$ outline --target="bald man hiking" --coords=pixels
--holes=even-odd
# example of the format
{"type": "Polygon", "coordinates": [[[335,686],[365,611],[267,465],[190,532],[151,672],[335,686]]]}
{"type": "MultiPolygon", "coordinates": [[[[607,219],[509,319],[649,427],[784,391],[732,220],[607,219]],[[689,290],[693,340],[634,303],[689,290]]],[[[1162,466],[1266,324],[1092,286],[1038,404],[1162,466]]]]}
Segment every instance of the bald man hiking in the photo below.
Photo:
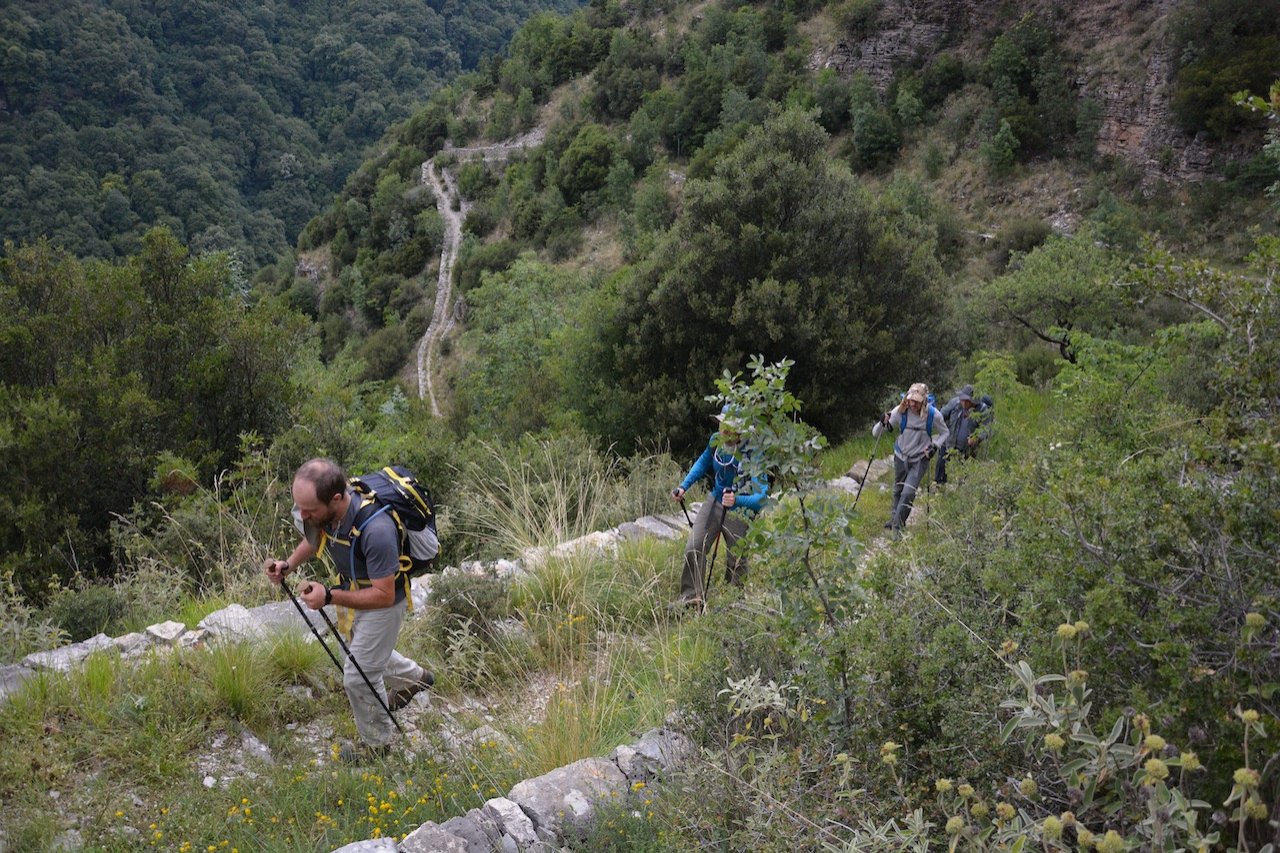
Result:
{"type": "Polygon", "coordinates": [[[339,583],[331,587],[309,580],[299,586],[299,596],[312,611],[333,603],[339,610],[339,622],[348,638],[349,655],[344,665],[344,685],[362,744],[343,746],[338,757],[348,763],[384,756],[389,752],[395,723],[388,712],[404,707],[413,696],[435,683],[432,673],[394,649],[407,609],[408,581],[401,572],[400,533],[392,518],[370,506],[370,501],[353,490],[342,467],[330,459],[314,458],[300,466],[291,484],[295,518],[304,536],[286,559],[269,559],[263,564],[266,575],[276,584],[318,553],[328,553],[338,573],[339,583]]]}

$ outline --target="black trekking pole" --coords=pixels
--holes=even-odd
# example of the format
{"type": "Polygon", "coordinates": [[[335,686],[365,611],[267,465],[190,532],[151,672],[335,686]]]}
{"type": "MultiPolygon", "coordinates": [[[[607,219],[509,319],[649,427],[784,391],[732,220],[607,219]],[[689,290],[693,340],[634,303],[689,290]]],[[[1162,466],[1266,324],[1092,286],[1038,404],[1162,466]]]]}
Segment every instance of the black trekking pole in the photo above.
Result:
{"type": "Polygon", "coordinates": [[[886,426],[876,438],[872,451],[867,463],[862,480],[859,485],[859,488],[855,496],[855,500],[850,510],[851,512],[856,509],[857,502],[860,500],[861,493],[865,488],[866,483],[869,478],[870,467],[872,462],[875,458],[880,440],[884,433],[888,428],[886,426]]]}
{"type": "Polygon", "coordinates": [[[306,615],[299,602],[290,589],[286,586],[285,581],[281,578],[280,585],[289,596],[299,613],[302,617],[317,640],[324,649],[335,666],[341,671],[343,667],[341,663],[324,640],[312,622],[306,615]]]}
{"type": "Polygon", "coordinates": [[[925,471],[926,483],[926,516],[925,541],[928,542],[930,521],[931,499],[931,487],[933,470],[936,464],[934,458],[939,452],[935,450],[934,454],[927,458],[925,471]]]}
{"type": "Polygon", "coordinates": [[[678,498],[679,503],[686,518],[689,527],[693,528],[693,523],[686,506],[682,496],[678,498]]]}
{"type": "MultiPolygon", "coordinates": [[[[329,629],[344,652],[360,674],[364,682],[396,728],[402,736],[407,736],[383,698],[378,692],[356,659],[327,613],[321,607],[318,611],[329,629]]],[[[313,632],[339,668],[344,669],[329,648],[320,637],[319,633],[306,615],[296,597],[282,577],[280,584],[313,632]]]]}

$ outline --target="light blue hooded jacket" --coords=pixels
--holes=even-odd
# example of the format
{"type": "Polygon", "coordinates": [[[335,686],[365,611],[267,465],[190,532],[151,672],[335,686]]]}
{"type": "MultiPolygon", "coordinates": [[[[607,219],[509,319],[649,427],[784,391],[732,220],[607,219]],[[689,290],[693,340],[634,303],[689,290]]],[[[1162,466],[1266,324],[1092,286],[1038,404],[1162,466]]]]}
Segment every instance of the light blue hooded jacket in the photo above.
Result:
{"type": "Polygon", "coordinates": [[[681,489],[686,491],[704,476],[712,476],[711,499],[719,503],[725,490],[733,488],[737,493],[734,509],[753,515],[763,507],[768,495],[768,482],[762,477],[748,478],[743,468],[741,455],[750,451],[740,447],[736,455],[714,445],[717,433],[713,433],[706,448],[696,461],[680,485],[681,489]]]}

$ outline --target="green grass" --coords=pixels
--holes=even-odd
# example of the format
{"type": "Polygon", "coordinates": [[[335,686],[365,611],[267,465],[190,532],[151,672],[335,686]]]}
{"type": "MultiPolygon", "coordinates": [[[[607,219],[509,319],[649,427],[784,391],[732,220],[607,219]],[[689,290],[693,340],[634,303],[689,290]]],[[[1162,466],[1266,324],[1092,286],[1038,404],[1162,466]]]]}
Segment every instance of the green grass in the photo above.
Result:
{"type": "MultiPolygon", "coordinates": [[[[513,733],[513,745],[481,744],[462,760],[437,761],[435,749],[362,770],[315,762],[313,749],[285,727],[291,723],[329,728],[340,738],[354,735],[350,712],[335,669],[318,645],[297,634],[283,634],[264,643],[156,653],[131,662],[109,655],[94,656],[71,675],[41,674],[0,707],[0,749],[21,759],[0,764],[0,795],[6,803],[6,838],[14,849],[43,849],[65,828],[57,814],[80,814],[86,849],[112,851],[143,849],[275,851],[330,849],[377,835],[403,835],[426,820],[445,820],[508,790],[515,782],[589,755],[602,755],[666,720],[689,685],[706,676],[722,651],[697,620],[673,621],[665,606],[677,592],[683,542],[646,539],[622,543],[616,556],[585,555],[551,560],[499,597],[493,619],[511,615],[523,621],[528,633],[451,644],[448,635],[432,628],[436,605],[405,623],[400,649],[436,670],[440,696],[481,696],[495,719],[471,721],[513,733]],[[193,759],[207,753],[216,735],[233,742],[246,729],[270,745],[275,766],[254,766],[257,778],[242,777],[228,788],[205,788],[193,759]],[[549,683],[551,692],[544,715],[529,725],[530,684],[549,683]],[[461,678],[464,654],[484,677],[461,678]],[[61,812],[49,811],[49,791],[62,793],[61,812]],[[310,698],[288,688],[310,686],[310,698]]],[[[861,497],[851,523],[857,537],[867,543],[881,535],[890,495],[874,482],[861,497]]],[[[823,475],[837,477],[870,455],[875,440],[864,435],[822,453],[823,475]]],[[[1010,430],[1041,428],[1048,418],[1045,398],[1031,394],[1008,420],[1010,430]]],[[[187,599],[175,617],[190,625],[225,603],[218,594],[187,599]]],[[[764,576],[756,576],[744,592],[720,589],[714,608],[750,607],[764,576]]],[[[637,843],[652,843],[642,820],[627,831],[637,843]]],[[[432,731],[431,717],[424,716],[421,729],[432,731]]]]}
{"type": "Polygon", "coordinates": [[[846,440],[840,444],[831,446],[822,451],[817,460],[823,477],[833,479],[846,475],[856,462],[865,463],[871,456],[874,449],[877,456],[887,456],[892,453],[892,444],[882,437],[877,448],[875,438],[868,432],[864,435],[860,435],[846,440]]]}

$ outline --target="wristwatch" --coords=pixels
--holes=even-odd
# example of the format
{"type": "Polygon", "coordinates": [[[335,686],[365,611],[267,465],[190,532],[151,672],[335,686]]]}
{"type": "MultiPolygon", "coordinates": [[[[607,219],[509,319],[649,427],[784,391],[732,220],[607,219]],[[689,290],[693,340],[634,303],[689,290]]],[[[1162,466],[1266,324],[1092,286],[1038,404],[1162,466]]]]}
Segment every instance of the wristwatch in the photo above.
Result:
{"type": "Polygon", "coordinates": [[[326,587],[326,591],[325,602],[324,602],[326,606],[332,604],[332,599],[333,587],[326,587]]]}

